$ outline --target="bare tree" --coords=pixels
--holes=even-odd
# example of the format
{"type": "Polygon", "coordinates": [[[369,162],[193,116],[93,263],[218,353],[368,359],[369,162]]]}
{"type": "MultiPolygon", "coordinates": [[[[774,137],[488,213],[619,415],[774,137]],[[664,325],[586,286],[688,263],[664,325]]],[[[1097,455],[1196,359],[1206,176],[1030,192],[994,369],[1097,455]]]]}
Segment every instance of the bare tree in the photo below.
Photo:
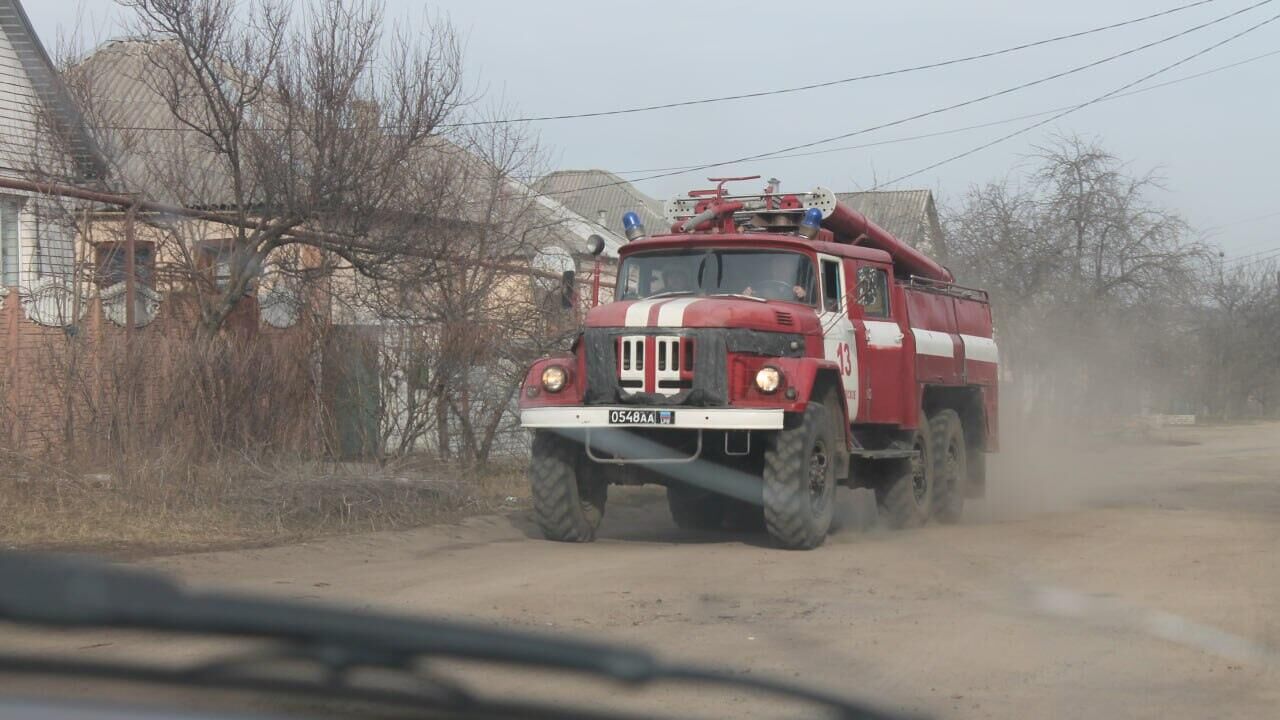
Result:
{"type": "Polygon", "coordinates": [[[1039,211],[1048,231],[1067,258],[1071,272],[1067,298],[1105,303],[1121,297],[1131,300],[1140,295],[1161,291],[1178,282],[1187,283],[1204,249],[1188,241],[1188,227],[1180,217],[1151,203],[1151,194],[1162,189],[1159,176],[1150,172],[1136,176],[1129,174],[1121,161],[1098,144],[1075,136],[1058,136],[1038,150],[1038,168],[1032,180],[1040,194],[1039,211]]]}
{"type": "Polygon", "coordinates": [[[459,219],[454,242],[433,283],[420,283],[415,278],[379,277],[363,284],[350,302],[368,309],[370,315],[391,321],[394,341],[384,348],[384,401],[398,406],[383,415],[394,425],[385,431],[397,443],[392,452],[405,452],[428,443],[442,456],[454,456],[465,462],[486,462],[512,415],[512,404],[528,363],[556,344],[565,345],[576,318],[559,304],[559,281],[528,276],[529,259],[548,246],[563,247],[562,220],[546,210],[545,201],[519,179],[536,174],[541,157],[536,145],[515,127],[495,124],[478,126],[436,146],[430,158],[416,165],[415,185],[434,189],[449,200],[448,215],[459,219]]]}
{"type": "Polygon", "coordinates": [[[1213,415],[1229,420],[1247,416],[1275,417],[1280,411],[1280,345],[1275,341],[1280,334],[1280,265],[1274,261],[1228,263],[1219,257],[1211,266],[1205,299],[1197,314],[1198,358],[1204,374],[1203,382],[1199,383],[1201,407],[1213,415]]]}
{"type": "MultiPolygon", "coordinates": [[[[129,0],[131,40],[109,44],[67,65],[66,82],[106,160],[111,188],[203,213],[198,219],[97,207],[80,233],[97,241],[119,240],[135,220],[141,237],[156,244],[155,282],[168,290],[166,304],[197,320],[203,366],[191,358],[185,383],[217,427],[213,447],[242,446],[254,429],[227,416],[258,380],[246,378],[233,389],[221,374],[233,367],[272,367],[247,361],[264,352],[300,372],[323,359],[325,368],[308,381],[314,394],[331,394],[336,355],[356,355],[340,341],[350,336],[372,349],[383,388],[375,395],[383,422],[377,448],[407,453],[433,430],[441,453],[484,460],[505,424],[526,362],[566,331],[560,324],[541,322],[528,276],[521,272],[540,247],[557,242],[558,221],[542,212],[542,200],[522,182],[539,173],[540,151],[521,126],[503,123],[454,128],[449,122],[473,102],[462,87],[460,45],[446,21],[387,32],[380,6],[355,0],[328,0],[292,13],[288,3],[241,4],[232,0],[129,0]],[[252,294],[265,306],[312,324],[296,358],[287,358],[237,330],[242,298],[252,294]],[[344,324],[354,332],[330,338],[344,324]]],[[[32,161],[47,177],[74,178],[46,161],[32,161]]],[[[64,215],[76,222],[82,208],[66,206],[64,215]]]]}
{"type": "Polygon", "coordinates": [[[1133,412],[1151,405],[1167,406],[1186,399],[1160,381],[1183,370],[1157,365],[1178,354],[1173,349],[1188,330],[1187,311],[1199,294],[1206,248],[1192,237],[1185,221],[1152,201],[1160,183],[1154,174],[1134,175],[1099,143],[1075,137],[1055,137],[1036,154],[1020,188],[1006,182],[971,188],[946,219],[953,264],[961,280],[991,289],[1013,398],[1027,414],[1039,414],[1049,409],[1090,414],[1133,412]]]}
{"type": "MultiPolygon", "coordinates": [[[[443,216],[429,189],[414,185],[415,162],[436,143],[441,126],[469,102],[462,85],[460,47],[452,28],[442,21],[388,33],[380,6],[356,0],[325,0],[294,15],[288,3],[259,2],[247,8],[234,0],[129,0],[123,4],[133,12],[133,42],[111,54],[100,52],[68,73],[70,83],[118,170],[115,180],[125,188],[188,207],[218,211],[220,223],[171,223],[162,229],[169,243],[166,258],[194,295],[202,329],[216,333],[281,249],[301,245],[315,251],[293,256],[315,275],[341,265],[368,276],[437,272],[452,240],[455,219],[443,216]],[[144,90],[145,97],[123,97],[121,86],[144,90]]],[[[286,262],[278,270],[301,270],[286,262]]]]}

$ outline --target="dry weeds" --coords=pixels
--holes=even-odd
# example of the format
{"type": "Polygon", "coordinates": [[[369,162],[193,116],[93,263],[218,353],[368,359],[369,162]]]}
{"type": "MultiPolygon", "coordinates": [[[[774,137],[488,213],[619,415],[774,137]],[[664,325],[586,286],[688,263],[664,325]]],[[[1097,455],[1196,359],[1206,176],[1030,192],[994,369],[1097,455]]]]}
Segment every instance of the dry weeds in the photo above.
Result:
{"type": "Polygon", "coordinates": [[[51,549],[133,557],[295,542],[325,535],[403,529],[527,505],[522,464],[515,462],[492,464],[482,472],[455,466],[400,463],[382,468],[368,464],[298,464],[267,467],[244,461],[189,467],[157,461],[121,474],[67,472],[66,468],[12,463],[0,472],[0,543],[9,548],[51,549]]]}

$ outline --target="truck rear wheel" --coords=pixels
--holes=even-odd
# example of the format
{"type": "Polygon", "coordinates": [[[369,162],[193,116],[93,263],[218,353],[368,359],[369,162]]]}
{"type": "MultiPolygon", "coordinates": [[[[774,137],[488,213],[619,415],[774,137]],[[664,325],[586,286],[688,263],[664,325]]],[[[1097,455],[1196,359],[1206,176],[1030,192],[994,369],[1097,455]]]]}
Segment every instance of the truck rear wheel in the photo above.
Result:
{"type": "Polygon", "coordinates": [[[837,436],[839,408],[831,396],[825,403],[809,402],[797,427],[778,431],[766,451],[763,475],[763,503],[766,528],[780,545],[788,549],[812,549],[822,544],[831,526],[836,490],[834,454],[843,438],[837,436]]]}
{"type": "MultiPolygon", "coordinates": [[[[920,526],[928,520],[933,501],[935,470],[927,420],[913,435],[912,445],[915,455],[908,461],[893,461],[892,469],[875,487],[878,504],[884,509],[890,526],[896,529],[920,526]]],[[[926,417],[922,412],[920,416],[922,420],[926,417]]]]}
{"type": "Polygon", "coordinates": [[[938,412],[929,421],[930,434],[935,470],[933,515],[942,523],[954,523],[959,521],[963,510],[968,472],[966,447],[962,423],[959,416],[954,410],[946,409],[938,412]]]}
{"type": "Polygon", "coordinates": [[[534,435],[529,473],[535,518],[546,539],[564,542],[589,542],[593,541],[604,514],[608,485],[597,477],[592,477],[583,446],[550,431],[538,430],[534,435]]]}
{"type": "Polygon", "coordinates": [[[730,499],[697,487],[671,480],[666,489],[667,500],[672,519],[679,528],[689,530],[718,530],[723,526],[730,499]]]}

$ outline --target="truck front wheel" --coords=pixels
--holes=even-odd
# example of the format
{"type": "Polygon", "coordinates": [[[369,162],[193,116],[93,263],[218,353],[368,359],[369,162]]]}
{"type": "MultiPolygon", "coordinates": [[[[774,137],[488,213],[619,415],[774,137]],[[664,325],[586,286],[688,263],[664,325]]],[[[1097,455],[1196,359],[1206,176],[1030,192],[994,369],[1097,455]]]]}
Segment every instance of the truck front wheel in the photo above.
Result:
{"type": "Polygon", "coordinates": [[[537,522],[547,539],[564,542],[593,542],[604,513],[608,487],[599,477],[593,477],[582,445],[549,431],[539,430],[534,435],[529,473],[534,513],[537,522]]]}
{"type": "Polygon", "coordinates": [[[838,443],[844,440],[835,433],[839,426],[839,405],[829,400],[825,403],[809,402],[797,427],[779,431],[766,451],[763,475],[763,503],[765,524],[770,535],[782,546],[789,549],[811,549],[823,544],[831,525],[835,501],[836,483],[834,458],[838,443]]]}

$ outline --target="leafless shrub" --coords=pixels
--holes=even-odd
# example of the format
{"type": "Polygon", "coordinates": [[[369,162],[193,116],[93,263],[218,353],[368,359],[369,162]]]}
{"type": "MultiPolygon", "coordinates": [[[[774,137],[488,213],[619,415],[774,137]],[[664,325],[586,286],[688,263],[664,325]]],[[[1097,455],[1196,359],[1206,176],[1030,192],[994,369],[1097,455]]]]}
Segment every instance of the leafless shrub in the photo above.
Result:
{"type": "Polygon", "coordinates": [[[1019,186],[1005,182],[972,187],[946,219],[951,263],[961,280],[991,290],[1005,371],[1005,398],[1018,417],[1124,415],[1148,410],[1196,412],[1194,393],[1184,382],[1194,363],[1185,351],[1195,330],[1191,313],[1201,297],[1207,248],[1193,237],[1184,220],[1154,203],[1153,195],[1161,186],[1153,174],[1135,175],[1116,157],[1094,142],[1075,137],[1056,137],[1031,160],[1035,164],[1019,186]]]}

